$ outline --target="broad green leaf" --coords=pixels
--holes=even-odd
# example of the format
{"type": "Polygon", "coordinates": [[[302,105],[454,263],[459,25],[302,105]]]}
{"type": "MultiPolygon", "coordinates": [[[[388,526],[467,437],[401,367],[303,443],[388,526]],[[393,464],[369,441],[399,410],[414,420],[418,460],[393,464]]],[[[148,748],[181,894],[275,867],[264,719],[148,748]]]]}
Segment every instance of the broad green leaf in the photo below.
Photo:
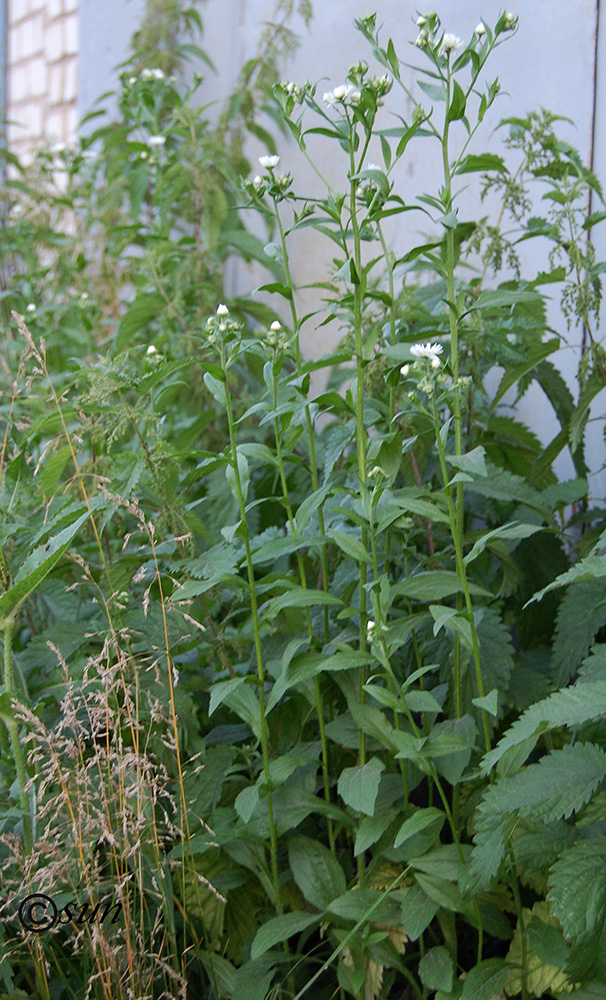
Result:
{"type": "Polygon", "coordinates": [[[484,446],[478,446],[471,451],[460,455],[447,455],[446,460],[456,468],[463,472],[473,476],[486,477],[488,474],[485,461],[485,456],[486,452],[484,446]]]}
{"type": "Polygon", "coordinates": [[[289,862],[295,881],[307,901],[320,910],[325,910],[332,901],[346,893],[346,880],[342,868],[328,849],[318,841],[303,836],[295,836],[290,839],[288,844],[289,862]]]}
{"type": "Polygon", "coordinates": [[[567,938],[577,939],[599,934],[603,926],[606,914],[606,839],[601,837],[582,840],[563,851],[560,857],[551,868],[547,898],[551,905],[551,912],[560,922],[567,938]]]}
{"type": "Polygon", "coordinates": [[[394,812],[390,809],[389,811],[376,813],[374,816],[363,816],[357,830],[354,848],[354,857],[358,857],[381,838],[392,823],[394,819],[394,812]]]}
{"type": "Polygon", "coordinates": [[[384,763],[373,757],[366,764],[344,769],[338,780],[338,791],[345,803],[352,808],[369,816],[373,816],[381,777],[381,773],[385,767],[384,763]]]}
{"type": "Polygon", "coordinates": [[[509,977],[510,970],[501,959],[493,958],[481,962],[470,970],[463,984],[462,1000],[491,1000],[499,994],[509,977]]]}
{"type": "Polygon", "coordinates": [[[128,346],[133,335],[152,320],[159,317],[167,308],[166,301],[158,294],[145,294],[137,297],[129,306],[118,326],[115,338],[115,350],[121,351],[128,346]]]}
{"type": "Polygon", "coordinates": [[[357,888],[350,890],[331,902],[327,908],[329,913],[357,923],[368,919],[383,923],[397,925],[399,921],[399,906],[391,900],[388,894],[377,889],[361,889],[357,888]]]}
{"type": "Polygon", "coordinates": [[[493,290],[482,292],[471,308],[473,310],[493,310],[515,305],[519,303],[533,303],[542,302],[542,298],[539,293],[535,291],[517,290],[506,290],[493,290]]]}
{"type": "Polygon", "coordinates": [[[402,923],[410,939],[417,940],[433,919],[439,908],[438,904],[424,892],[417,883],[412,886],[406,888],[398,894],[404,896],[401,914],[402,923]]]}
{"type": "Polygon", "coordinates": [[[430,990],[440,990],[446,993],[450,993],[453,984],[454,970],[452,958],[446,947],[442,946],[437,946],[428,950],[419,963],[419,975],[424,986],[430,990]]]}
{"type": "Polygon", "coordinates": [[[245,824],[249,822],[259,802],[260,795],[259,786],[253,785],[245,788],[239,793],[235,800],[234,805],[239,816],[245,824]]]}
{"type": "Polygon", "coordinates": [[[472,698],[472,703],[477,707],[487,712],[496,719],[498,712],[498,690],[495,688],[490,691],[487,695],[480,697],[472,698]]]}
{"type": "Polygon", "coordinates": [[[259,929],[251,945],[251,956],[253,960],[259,957],[276,944],[281,942],[317,923],[320,915],[307,913],[302,911],[295,911],[271,919],[259,929]]]}

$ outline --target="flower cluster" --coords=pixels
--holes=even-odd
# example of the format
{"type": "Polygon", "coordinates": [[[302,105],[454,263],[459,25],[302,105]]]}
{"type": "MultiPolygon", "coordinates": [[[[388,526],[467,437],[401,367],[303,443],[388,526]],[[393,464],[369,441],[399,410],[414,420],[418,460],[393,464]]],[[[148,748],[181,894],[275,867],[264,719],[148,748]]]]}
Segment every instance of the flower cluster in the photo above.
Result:
{"type": "Polygon", "coordinates": [[[141,79],[146,81],[155,80],[165,80],[165,74],[161,68],[144,68],[141,73],[141,79]]]}
{"type": "Polygon", "coordinates": [[[346,83],[335,87],[334,90],[324,93],[323,98],[323,102],[329,107],[345,106],[357,104],[360,99],[361,93],[350,83],[346,83]]]}
{"type": "Polygon", "coordinates": [[[208,342],[214,345],[219,338],[226,339],[231,334],[238,334],[241,330],[241,324],[231,319],[228,307],[221,302],[216,311],[216,315],[208,318],[206,324],[208,342]]]}
{"type": "Polygon", "coordinates": [[[279,321],[273,321],[265,336],[265,341],[268,346],[276,349],[279,351],[285,351],[288,346],[288,337],[286,333],[283,329],[279,321]]]}
{"type": "MultiPolygon", "coordinates": [[[[401,367],[400,372],[403,377],[408,377],[413,370],[422,376],[418,388],[423,392],[429,394],[433,388],[433,376],[442,366],[441,356],[443,352],[442,344],[429,342],[425,344],[419,343],[411,346],[410,351],[411,355],[418,360],[411,365],[407,363],[401,367]]],[[[441,383],[446,381],[447,376],[441,373],[437,377],[437,381],[441,383]]]]}
{"type": "Polygon", "coordinates": [[[259,164],[269,172],[265,176],[257,175],[253,178],[252,183],[253,188],[262,195],[268,188],[271,196],[279,200],[285,193],[292,184],[292,178],[290,174],[280,175],[275,175],[274,170],[277,166],[280,160],[280,155],[267,155],[259,157],[259,164]]]}

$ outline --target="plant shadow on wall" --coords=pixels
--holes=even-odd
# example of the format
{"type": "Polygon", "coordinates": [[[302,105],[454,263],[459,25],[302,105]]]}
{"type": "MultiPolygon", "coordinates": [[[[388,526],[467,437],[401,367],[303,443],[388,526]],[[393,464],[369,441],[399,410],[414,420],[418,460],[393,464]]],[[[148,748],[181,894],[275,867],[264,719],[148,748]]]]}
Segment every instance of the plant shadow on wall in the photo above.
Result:
{"type": "Polygon", "coordinates": [[[395,46],[380,37],[373,15],[355,22],[383,72],[373,76],[363,60],[321,98],[312,84],[276,83],[274,113],[305,155],[310,134],[343,161],[343,188],[305,198],[271,143],[257,175],[216,137],[160,66],[123,74],[121,130],[100,128],[103,156],[93,162],[63,151],[67,188],[53,200],[36,201],[24,175],[12,180],[3,196],[26,208],[7,228],[15,269],[4,300],[14,311],[4,371],[0,623],[4,638],[2,714],[2,990],[11,996],[127,998],[200,996],[220,1000],[350,996],[360,1000],[490,1000],[495,996],[604,998],[606,703],[606,515],[589,491],[584,445],[591,405],[606,384],[605,355],[597,336],[602,270],[588,236],[606,212],[586,216],[587,193],[602,201],[600,185],[573,148],[556,136],[557,116],[544,111],[504,122],[509,157],[473,153],[500,87],[483,76],[492,51],[517,31],[517,18],[504,12],[493,27],[481,21],[467,44],[443,30],[436,14],[418,17],[418,95],[409,92],[395,46]],[[300,316],[290,236],[306,227],[335,254],[331,273],[317,275],[322,308],[300,316]],[[396,167],[422,143],[432,143],[444,168],[440,190],[407,205],[395,186],[396,167]],[[266,264],[272,307],[248,297],[222,302],[221,265],[233,251],[266,264]],[[516,404],[535,381],[562,428],[546,448],[516,416],[516,404]],[[581,325],[589,334],[574,399],[551,356],[581,325]],[[412,250],[389,247],[384,221],[408,211],[421,212],[430,235],[412,250]],[[462,220],[457,196],[477,174],[480,193],[499,193],[499,220],[462,220]],[[307,331],[333,320],[346,331],[339,348],[319,361],[306,362],[300,344],[307,331]],[[516,248],[528,238],[548,240],[550,268],[523,278],[516,248]],[[47,902],[19,911],[39,921],[38,934],[17,921],[19,902],[50,896],[59,916],[49,928],[47,902]],[[546,324],[544,285],[561,293],[561,329],[546,324]],[[269,235],[265,245],[242,225],[251,209],[261,214],[269,235]],[[560,483],[552,464],[568,449],[576,477],[560,483]],[[61,207],[73,214],[71,232],[49,224],[61,207]],[[311,398],[311,374],[325,369],[327,389],[311,398]],[[95,904],[119,904],[120,919],[109,923],[95,904]],[[411,119],[383,117],[412,99],[411,119]],[[535,189],[545,213],[531,215],[535,189]],[[498,282],[504,262],[514,277],[498,282]]]}

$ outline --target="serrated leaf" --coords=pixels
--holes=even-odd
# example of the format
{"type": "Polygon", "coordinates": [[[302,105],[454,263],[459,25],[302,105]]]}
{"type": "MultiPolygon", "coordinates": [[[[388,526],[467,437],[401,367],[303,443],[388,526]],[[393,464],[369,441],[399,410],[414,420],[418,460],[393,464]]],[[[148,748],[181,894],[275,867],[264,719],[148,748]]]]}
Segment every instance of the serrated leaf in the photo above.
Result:
{"type": "Polygon", "coordinates": [[[551,905],[552,914],[559,919],[567,938],[578,939],[588,935],[596,935],[601,932],[606,914],[606,839],[601,837],[583,840],[566,849],[551,868],[547,898],[551,905]]]}

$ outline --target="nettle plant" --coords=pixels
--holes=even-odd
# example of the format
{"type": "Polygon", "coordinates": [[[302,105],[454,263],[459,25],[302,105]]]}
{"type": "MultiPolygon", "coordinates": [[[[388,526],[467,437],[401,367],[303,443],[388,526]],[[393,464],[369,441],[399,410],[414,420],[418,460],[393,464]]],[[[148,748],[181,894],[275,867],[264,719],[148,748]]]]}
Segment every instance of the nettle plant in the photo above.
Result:
{"type": "MultiPolygon", "coordinates": [[[[382,70],[373,76],[363,60],[321,98],[312,84],[279,83],[274,111],[314,167],[306,138],[321,136],[323,157],[342,161],[343,187],[305,198],[271,146],[259,174],[242,186],[244,212],[259,211],[272,237],[263,248],[230,210],[213,229],[214,192],[199,228],[198,184],[212,183],[187,144],[208,136],[160,73],[124,79],[123,103],[131,118],[97,195],[118,213],[116,268],[130,245],[140,248],[127,263],[137,294],[118,324],[105,317],[104,356],[73,359],[62,341],[60,374],[39,338],[37,309],[31,331],[19,320],[25,351],[5,395],[0,622],[4,634],[2,863],[10,885],[48,892],[59,879],[63,900],[97,884],[118,887],[132,918],[121,930],[76,927],[79,947],[61,984],[61,953],[72,926],[32,940],[5,929],[2,971],[7,988],[78,997],[84,968],[97,997],[197,995],[238,1000],[315,996],[488,1000],[494,996],[603,995],[604,984],[606,710],[604,510],[590,498],[584,448],[590,405],[604,385],[605,356],[597,334],[602,269],[586,237],[606,213],[586,214],[587,192],[601,199],[601,188],[545,112],[507,121],[513,165],[493,153],[473,154],[500,86],[482,79],[490,53],[518,28],[515,16],[503,12],[493,28],[481,21],[467,44],[443,30],[435,13],[418,17],[418,102],[392,41],[382,44],[374,15],[356,22],[382,70]],[[199,255],[217,241],[267,265],[273,308],[243,297],[206,312],[221,254],[199,255]],[[301,316],[289,238],[304,226],[333,248],[333,274],[317,276],[322,306],[301,316]],[[565,335],[547,322],[543,285],[562,288],[563,326],[587,331],[576,401],[551,359],[565,335]],[[441,188],[408,205],[396,191],[396,167],[422,143],[432,143],[444,166],[441,188]],[[517,418],[515,405],[533,381],[540,386],[562,429],[547,447],[517,418]],[[503,200],[500,219],[462,220],[457,196],[474,173],[503,200]],[[390,248],[383,220],[420,210],[431,234],[413,249],[390,248]],[[346,331],[339,348],[317,362],[304,360],[306,332],[332,320],[346,331]],[[550,267],[529,278],[521,276],[516,245],[539,236],[550,241],[550,267]],[[552,462],[568,447],[577,477],[559,483],[552,462]],[[544,216],[531,215],[533,185],[549,207],[544,216]],[[324,369],[326,388],[311,398],[311,373],[324,369]],[[135,198],[135,222],[124,231],[122,209],[135,198]],[[69,846],[61,857],[52,814],[69,846]],[[515,275],[498,284],[494,277],[505,263],[515,275]]],[[[233,165],[226,164],[227,202],[236,204],[233,165]]],[[[96,134],[109,151],[117,149],[111,129],[96,134]]]]}

